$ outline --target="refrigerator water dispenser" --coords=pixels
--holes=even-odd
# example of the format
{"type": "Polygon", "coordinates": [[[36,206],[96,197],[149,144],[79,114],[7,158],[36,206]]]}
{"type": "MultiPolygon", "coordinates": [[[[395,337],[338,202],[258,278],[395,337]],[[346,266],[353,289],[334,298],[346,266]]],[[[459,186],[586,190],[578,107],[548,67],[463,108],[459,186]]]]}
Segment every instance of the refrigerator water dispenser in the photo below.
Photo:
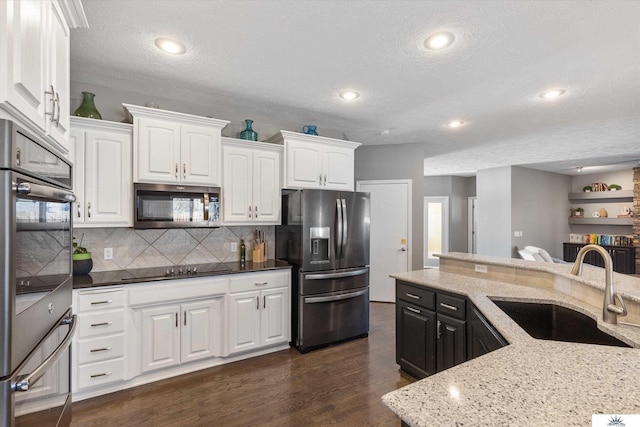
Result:
{"type": "Polygon", "coordinates": [[[330,227],[310,227],[310,261],[312,264],[329,263],[330,235],[330,227]]]}

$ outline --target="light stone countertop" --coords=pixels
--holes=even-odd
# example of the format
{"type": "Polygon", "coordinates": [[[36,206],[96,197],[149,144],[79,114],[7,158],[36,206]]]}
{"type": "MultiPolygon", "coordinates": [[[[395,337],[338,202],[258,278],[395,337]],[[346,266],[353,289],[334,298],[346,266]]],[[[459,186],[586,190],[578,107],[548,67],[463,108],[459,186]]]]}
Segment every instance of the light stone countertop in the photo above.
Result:
{"type": "MultiPolygon", "coordinates": [[[[596,307],[552,287],[540,287],[509,283],[502,277],[492,280],[480,278],[481,275],[451,273],[460,266],[449,266],[444,270],[430,269],[392,275],[394,278],[467,296],[510,344],[504,347],[384,395],[382,401],[410,426],[446,426],[453,425],[476,426],[512,425],[525,426],[591,426],[591,414],[640,414],[640,328],[622,325],[610,325],[602,322],[602,306],[596,307]],[[488,298],[557,304],[584,313],[597,320],[598,328],[637,348],[628,348],[552,341],[533,339],[488,298]]],[[[441,266],[449,261],[512,268],[530,277],[548,273],[563,291],[570,289],[563,280],[580,282],[595,289],[604,289],[604,269],[586,266],[580,279],[570,274],[571,264],[562,265],[462,254],[441,254],[441,266]]],[[[640,302],[640,279],[614,274],[615,291],[621,293],[627,301],[640,302]]]]}

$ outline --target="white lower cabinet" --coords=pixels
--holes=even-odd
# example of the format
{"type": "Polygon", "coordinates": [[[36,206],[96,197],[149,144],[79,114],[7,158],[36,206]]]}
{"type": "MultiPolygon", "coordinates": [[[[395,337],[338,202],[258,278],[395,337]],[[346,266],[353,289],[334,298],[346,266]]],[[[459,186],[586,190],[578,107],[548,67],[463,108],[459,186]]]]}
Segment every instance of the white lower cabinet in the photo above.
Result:
{"type": "Polygon", "coordinates": [[[251,273],[230,279],[229,310],[229,333],[227,347],[229,355],[281,343],[288,343],[290,339],[290,287],[286,282],[291,279],[289,272],[285,274],[277,274],[251,273]],[[248,291],[246,289],[261,289],[248,291]]]}
{"type": "Polygon", "coordinates": [[[291,270],[281,269],[207,277],[203,276],[171,280],[74,290],[73,309],[78,315],[78,324],[72,347],[72,379],[74,400],[80,400],[206,368],[287,348],[290,338],[291,270]]]}
{"type": "Polygon", "coordinates": [[[166,305],[141,309],[142,328],[141,333],[142,372],[168,367],[195,360],[222,355],[222,323],[223,303],[224,297],[220,297],[187,303],[166,305]]]}

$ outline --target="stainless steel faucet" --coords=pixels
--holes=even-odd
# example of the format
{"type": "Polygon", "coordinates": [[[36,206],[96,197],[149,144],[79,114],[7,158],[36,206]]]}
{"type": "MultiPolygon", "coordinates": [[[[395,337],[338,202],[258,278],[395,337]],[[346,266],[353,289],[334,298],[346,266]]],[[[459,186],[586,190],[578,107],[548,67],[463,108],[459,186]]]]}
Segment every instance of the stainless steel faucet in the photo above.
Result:
{"type": "Polygon", "coordinates": [[[617,316],[619,315],[623,317],[627,315],[627,310],[624,302],[620,295],[614,292],[613,285],[613,263],[610,254],[602,247],[598,245],[590,244],[585,246],[578,252],[576,260],[570,274],[581,276],[584,258],[587,253],[591,251],[595,251],[601,254],[604,260],[605,266],[605,289],[603,303],[603,318],[604,322],[612,324],[617,324],[617,316]],[[616,297],[621,306],[615,304],[616,297]]]}

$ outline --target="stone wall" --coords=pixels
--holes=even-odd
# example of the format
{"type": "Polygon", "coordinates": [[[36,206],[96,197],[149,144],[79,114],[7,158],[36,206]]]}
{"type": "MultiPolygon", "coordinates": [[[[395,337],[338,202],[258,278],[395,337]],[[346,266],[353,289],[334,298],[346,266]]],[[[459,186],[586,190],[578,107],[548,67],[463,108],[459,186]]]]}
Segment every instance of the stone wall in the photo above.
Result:
{"type": "Polygon", "coordinates": [[[640,167],[635,167],[633,170],[633,189],[634,193],[633,208],[633,213],[634,217],[633,224],[634,246],[636,249],[635,262],[636,266],[635,268],[636,274],[640,274],[640,204],[640,167]]]}

